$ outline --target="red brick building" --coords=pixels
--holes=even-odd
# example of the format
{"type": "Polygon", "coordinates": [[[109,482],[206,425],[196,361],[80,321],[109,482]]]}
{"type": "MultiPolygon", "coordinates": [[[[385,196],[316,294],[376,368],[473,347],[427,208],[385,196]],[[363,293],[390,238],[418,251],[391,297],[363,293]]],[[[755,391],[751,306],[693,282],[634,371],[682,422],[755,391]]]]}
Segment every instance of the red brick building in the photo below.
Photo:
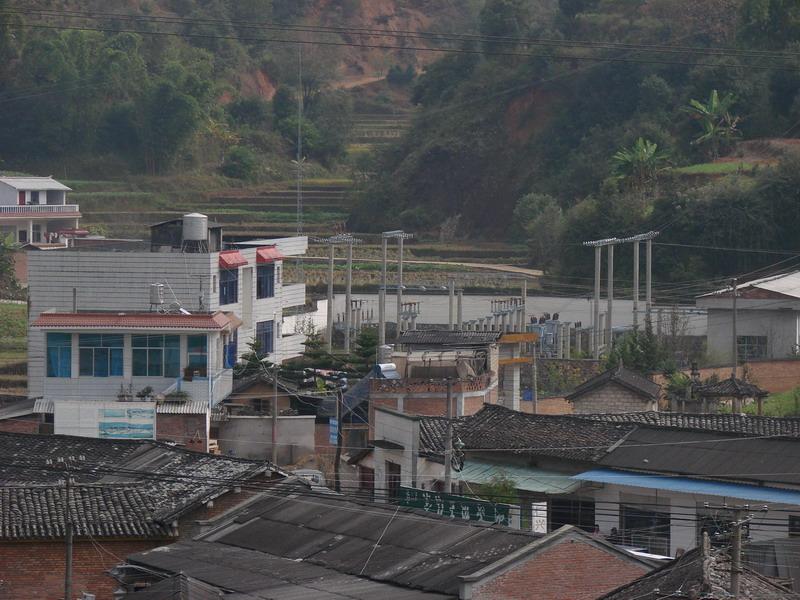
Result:
{"type": "Polygon", "coordinates": [[[0,452],[4,458],[0,473],[0,600],[34,598],[46,600],[63,598],[65,570],[65,532],[67,499],[74,532],[73,567],[73,594],[77,597],[83,592],[95,594],[97,598],[110,598],[119,584],[108,572],[121,561],[119,557],[149,549],[200,533],[204,522],[248,501],[276,473],[269,466],[258,462],[219,457],[185,450],[154,441],[107,440],[55,435],[28,435],[0,432],[0,452]],[[68,498],[64,483],[66,475],[64,458],[69,460],[73,483],[68,498]]]}

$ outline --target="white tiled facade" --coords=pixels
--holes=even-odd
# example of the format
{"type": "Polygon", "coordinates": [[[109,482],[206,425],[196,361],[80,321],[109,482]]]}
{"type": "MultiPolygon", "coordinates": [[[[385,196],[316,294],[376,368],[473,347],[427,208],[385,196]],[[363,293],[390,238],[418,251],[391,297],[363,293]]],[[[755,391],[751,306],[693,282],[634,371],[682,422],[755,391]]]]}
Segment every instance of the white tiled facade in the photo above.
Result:
{"type": "MultiPolygon", "coordinates": [[[[28,252],[29,302],[29,325],[43,312],[85,312],[92,311],[145,312],[151,310],[151,284],[163,283],[165,305],[175,304],[192,313],[222,311],[234,313],[243,322],[238,329],[237,358],[247,352],[259,322],[274,321],[272,361],[280,361],[296,354],[304,336],[293,329],[282,333],[283,310],[305,303],[305,284],[283,285],[283,261],[275,261],[274,297],[257,299],[257,248],[239,250],[248,264],[238,267],[238,297],[236,302],[220,305],[219,280],[220,274],[219,253],[181,253],[89,251],[28,252]]],[[[43,397],[54,401],[72,399],[115,399],[120,387],[133,387],[134,392],[149,385],[158,393],[175,389],[175,378],[132,377],[127,359],[122,377],[81,377],[75,363],[68,378],[46,377],[46,331],[28,327],[28,393],[30,397],[43,397]]],[[[223,369],[223,336],[218,332],[208,332],[208,366],[214,380],[212,387],[205,381],[180,382],[181,389],[189,392],[194,400],[208,400],[210,389],[213,402],[221,400],[230,391],[231,381],[230,369],[223,369]]],[[[285,257],[304,254],[307,247],[307,237],[270,240],[285,257]]],[[[181,335],[181,367],[186,366],[186,331],[118,331],[125,334],[125,356],[130,357],[131,335],[151,333],[181,335]]],[[[73,334],[72,362],[77,362],[78,333],[73,334]]]]}

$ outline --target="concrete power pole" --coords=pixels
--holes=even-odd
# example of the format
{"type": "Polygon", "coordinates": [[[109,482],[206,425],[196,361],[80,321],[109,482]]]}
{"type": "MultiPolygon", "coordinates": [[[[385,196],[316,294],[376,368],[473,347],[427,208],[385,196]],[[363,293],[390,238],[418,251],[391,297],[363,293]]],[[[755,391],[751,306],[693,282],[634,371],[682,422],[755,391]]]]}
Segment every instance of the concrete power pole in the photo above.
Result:
{"type": "Polygon", "coordinates": [[[595,267],[594,290],[594,315],[593,356],[596,361],[600,356],[601,336],[600,329],[600,286],[602,245],[595,246],[595,267]]]}
{"type": "Polygon", "coordinates": [[[652,323],[652,250],[653,238],[646,239],[646,318],[648,323],[652,323]]]}
{"type": "Polygon", "coordinates": [[[381,273],[381,281],[379,291],[379,347],[385,345],[386,341],[386,307],[387,267],[387,251],[388,239],[382,234],[382,250],[381,273]]]}
{"type": "Polygon", "coordinates": [[[640,242],[636,239],[633,243],[633,322],[634,328],[638,330],[639,320],[639,283],[640,267],[639,263],[640,257],[640,242]]]}
{"type": "Polygon", "coordinates": [[[403,260],[404,238],[404,237],[398,237],[398,250],[397,273],[397,293],[396,297],[397,307],[397,335],[399,335],[402,330],[402,315],[403,293],[403,260]]]}
{"type": "Polygon", "coordinates": [[[463,294],[463,288],[460,288],[457,292],[457,330],[463,330],[463,294]]]}
{"type": "Polygon", "coordinates": [[[454,313],[455,287],[455,278],[448,278],[448,329],[452,331],[454,327],[455,318],[454,313]]]}
{"type": "Polygon", "coordinates": [[[328,279],[327,300],[328,304],[327,311],[326,334],[326,347],[329,354],[333,352],[333,324],[334,302],[334,273],[335,251],[335,245],[331,242],[330,247],[328,274],[328,279]]]}
{"type": "Polygon", "coordinates": [[[347,248],[346,282],[345,303],[344,328],[344,352],[349,354],[351,341],[352,313],[352,261],[353,245],[348,243],[347,248]]]}
{"type": "Polygon", "coordinates": [[[348,245],[347,264],[347,295],[345,307],[345,351],[349,352],[350,299],[352,280],[352,245],[361,243],[361,240],[354,238],[350,233],[343,233],[328,238],[316,239],[314,241],[330,245],[328,279],[328,302],[327,325],[326,344],[328,348],[328,352],[332,352],[333,344],[333,292],[334,272],[335,246],[343,244],[348,245]]]}
{"type": "Polygon", "coordinates": [[[446,494],[452,493],[451,471],[452,467],[453,432],[452,419],[452,382],[449,378],[447,381],[446,408],[447,427],[444,454],[445,465],[444,484],[444,490],[446,494]]]}
{"type": "Polygon", "coordinates": [[[731,279],[732,295],[732,377],[736,379],[738,368],[738,354],[737,331],[737,304],[738,282],[736,278],[731,279]]]}
{"type": "Polygon", "coordinates": [[[613,346],[613,326],[612,317],[613,313],[614,275],[614,245],[609,243],[607,253],[608,260],[607,275],[607,316],[606,320],[607,334],[607,338],[606,342],[610,351],[613,346]]]}

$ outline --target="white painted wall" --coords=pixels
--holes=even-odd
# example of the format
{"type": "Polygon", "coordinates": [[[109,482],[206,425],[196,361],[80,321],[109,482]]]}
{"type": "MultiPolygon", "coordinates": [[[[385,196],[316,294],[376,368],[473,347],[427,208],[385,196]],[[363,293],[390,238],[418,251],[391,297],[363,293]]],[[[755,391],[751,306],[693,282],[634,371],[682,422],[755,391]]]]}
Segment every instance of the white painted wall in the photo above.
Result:
{"type": "MultiPolygon", "coordinates": [[[[786,308],[779,310],[737,310],[737,336],[764,336],[768,338],[767,358],[785,358],[791,355],[792,346],[800,342],[800,310],[786,308]]],[[[708,309],[708,349],[714,361],[730,361],[732,357],[732,309],[708,309]]]]}
{"type": "Polygon", "coordinates": [[[154,402],[106,402],[84,401],[67,401],[54,404],[54,434],[71,435],[96,438],[100,437],[115,439],[155,439],[156,425],[156,407],[154,402]],[[104,425],[112,425],[120,428],[110,431],[104,429],[104,425]],[[129,426],[133,431],[124,431],[129,426]]]}
{"type": "MultiPolygon", "coordinates": [[[[419,424],[418,419],[379,408],[375,409],[375,439],[393,442],[403,446],[404,450],[389,450],[375,447],[373,454],[375,463],[375,488],[382,490],[386,488],[386,460],[401,465],[401,485],[411,487],[417,487],[417,463],[419,448],[419,424]]],[[[380,493],[376,493],[376,497],[380,497],[380,493]]]]}

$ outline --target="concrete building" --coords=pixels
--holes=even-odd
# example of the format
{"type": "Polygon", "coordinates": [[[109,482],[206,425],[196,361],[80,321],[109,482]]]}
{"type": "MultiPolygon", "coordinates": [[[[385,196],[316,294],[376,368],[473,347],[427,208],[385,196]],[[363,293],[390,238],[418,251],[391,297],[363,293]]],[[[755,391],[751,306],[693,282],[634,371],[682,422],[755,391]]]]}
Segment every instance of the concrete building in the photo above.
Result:
{"type": "MultiPolygon", "coordinates": [[[[28,396],[55,403],[70,401],[87,403],[180,396],[212,406],[231,393],[233,365],[255,341],[271,361],[279,362],[302,352],[303,332],[282,330],[284,311],[305,304],[305,284],[285,284],[282,274],[284,257],[302,255],[307,249],[307,237],[259,240],[223,249],[221,227],[209,224],[205,216],[196,214],[152,226],[150,244],[66,249],[59,252],[29,252],[28,396]]],[[[78,433],[61,430],[57,405],[54,429],[63,433],[78,433]]]]}
{"type": "Polygon", "coordinates": [[[13,235],[15,242],[22,244],[56,242],[64,234],[74,234],[78,228],[81,216],[78,204],[67,204],[66,195],[71,189],[49,177],[0,177],[0,236],[13,235]]]}
{"type": "MultiPolygon", "coordinates": [[[[743,361],[763,359],[779,359],[798,355],[800,348],[800,271],[793,272],[750,281],[737,286],[737,324],[736,331],[738,360],[743,361]]],[[[716,361],[722,363],[731,362],[733,357],[732,288],[726,288],[696,298],[696,306],[707,310],[708,334],[708,353],[716,361]]]]}
{"type": "Polygon", "coordinates": [[[619,365],[585,381],[570,394],[564,398],[571,403],[574,414],[615,413],[623,413],[647,411],[657,411],[661,387],[638,373],[619,365]]]}

